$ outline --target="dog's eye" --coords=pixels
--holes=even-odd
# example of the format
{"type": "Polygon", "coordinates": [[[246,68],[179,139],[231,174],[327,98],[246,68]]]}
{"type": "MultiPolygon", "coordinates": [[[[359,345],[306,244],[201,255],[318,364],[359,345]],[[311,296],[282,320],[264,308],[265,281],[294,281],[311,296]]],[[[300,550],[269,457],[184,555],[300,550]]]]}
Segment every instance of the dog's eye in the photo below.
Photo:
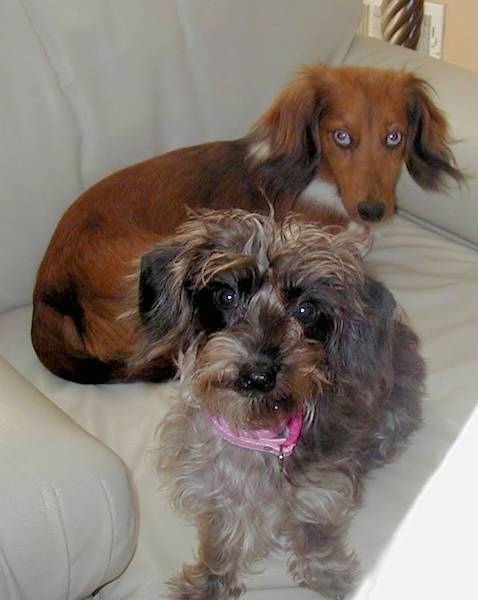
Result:
{"type": "Polygon", "coordinates": [[[391,131],[386,137],[386,145],[389,147],[393,147],[398,146],[401,142],[403,137],[401,132],[399,131],[391,131]]]}
{"type": "Polygon", "coordinates": [[[349,147],[352,143],[352,138],[349,132],[348,131],[339,129],[340,130],[335,130],[333,133],[333,137],[336,143],[341,146],[344,147],[349,147]]]}
{"type": "Polygon", "coordinates": [[[223,309],[232,309],[236,307],[239,301],[239,296],[237,292],[230,287],[226,286],[215,290],[213,296],[214,302],[218,308],[223,309]]]}
{"type": "Polygon", "coordinates": [[[314,302],[309,300],[300,302],[296,307],[295,312],[295,317],[301,322],[306,325],[313,324],[317,319],[319,315],[319,306],[314,302]]]}

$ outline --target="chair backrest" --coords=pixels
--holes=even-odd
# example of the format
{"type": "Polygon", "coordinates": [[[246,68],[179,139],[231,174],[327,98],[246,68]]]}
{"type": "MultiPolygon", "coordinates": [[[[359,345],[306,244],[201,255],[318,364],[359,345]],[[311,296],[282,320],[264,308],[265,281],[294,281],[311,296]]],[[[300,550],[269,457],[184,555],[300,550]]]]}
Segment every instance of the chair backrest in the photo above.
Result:
{"type": "Polygon", "coordinates": [[[347,52],[360,19],[362,0],[140,0],[116,0],[112,4],[95,0],[6,0],[0,3],[0,183],[1,218],[0,223],[0,312],[30,301],[36,269],[59,216],[81,191],[109,172],[172,148],[215,139],[241,137],[298,68],[309,62],[339,63],[347,52]]]}

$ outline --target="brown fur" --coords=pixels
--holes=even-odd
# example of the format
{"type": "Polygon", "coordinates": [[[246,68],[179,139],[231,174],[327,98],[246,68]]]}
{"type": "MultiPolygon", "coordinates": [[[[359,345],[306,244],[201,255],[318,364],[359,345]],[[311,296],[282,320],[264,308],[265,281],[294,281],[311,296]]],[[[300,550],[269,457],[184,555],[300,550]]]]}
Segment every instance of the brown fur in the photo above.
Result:
{"type": "Polygon", "coordinates": [[[190,209],[234,207],[268,213],[271,203],[279,221],[291,210],[319,224],[340,225],[351,219],[362,224],[365,241],[368,237],[368,223],[389,217],[394,211],[396,182],[403,162],[420,185],[431,190],[444,185],[444,174],[461,181],[461,173],[454,167],[445,117],[432,101],[426,83],[410,73],[351,67],[331,68],[316,65],[306,70],[282,92],[245,138],[179,149],[122,170],[96,184],[76,200],[61,219],[39,268],[33,299],[32,342],[43,365],[62,377],[85,383],[140,379],[161,379],[171,374],[172,355],[157,356],[156,363],[127,367],[131,357],[145,340],[140,320],[120,318],[133,310],[140,257],[180,225],[190,209]],[[340,197],[327,202],[325,196],[316,198],[308,185],[315,180],[335,185],[340,197]],[[385,138],[391,131],[398,131],[404,138],[396,147],[386,147],[385,138]],[[350,147],[339,146],[333,137],[337,129],[350,135],[350,147]]]}
{"type": "MultiPolygon", "coordinates": [[[[181,395],[159,427],[158,470],[170,493],[174,507],[196,524],[199,544],[196,562],[170,581],[170,598],[177,600],[223,600],[241,595],[243,576],[271,551],[281,548],[289,554],[289,569],[295,582],[332,598],[341,598],[353,587],[358,571],[358,560],[346,542],[347,527],[360,501],[366,472],[396,457],[420,422],[424,369],[414,333],[401,319],[392,295],[383,285],[368,276],[347,232],[331,235],[311,225],[290,219],[282,226],[261,215],[221,212],[202,215],[189,223],[183,238],[162,244],[144,261],[145,274],[153,292],[147,297],[147,326],[153,332],[166,321],[177,324],[172,337],[185,336],[184,353],[180,359],[181,395]],[[278,429],[299,411],[304,417],[304,427],[295,450],[287,458],[237,446],[225,440],[212,425],[212,417],[222,417],[235,430],[278,429]],[[155,294],[164,292],[172,307],[155,301],[155,294]]],[[[155,351],[154,337],[149,350],[155,351]]]]}

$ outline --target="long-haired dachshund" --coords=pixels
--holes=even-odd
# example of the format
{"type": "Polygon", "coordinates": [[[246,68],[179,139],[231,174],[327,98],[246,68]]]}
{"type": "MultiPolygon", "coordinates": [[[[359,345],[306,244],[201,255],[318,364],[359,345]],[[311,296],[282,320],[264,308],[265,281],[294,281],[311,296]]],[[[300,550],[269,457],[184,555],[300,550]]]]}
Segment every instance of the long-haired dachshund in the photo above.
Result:
{"type": "Polygon", "coordinates": [[[403,163],[420,186],[432,190],[445,186],[447,176],[460,182],[463,176],[454,163],[446,118],[430,97],[428,84],[411,73],[365,68],[311,66],[287,86],[245,137],[176,150],[116,172],[83,193],[62,217],[39,268],[33,300],[32,341],[42,364],[61,377],[85,383],[143,379],[156,381],[170,375],[179,345],[146,365],[133,361],[147,334],[137,310],[141,257],[184,222],[189,210],[232,207],[268,213],[271,206],[278,221],[291,211],[322,225],[370,224],[385,219],[394,212],[396,185],[403,163]]]}

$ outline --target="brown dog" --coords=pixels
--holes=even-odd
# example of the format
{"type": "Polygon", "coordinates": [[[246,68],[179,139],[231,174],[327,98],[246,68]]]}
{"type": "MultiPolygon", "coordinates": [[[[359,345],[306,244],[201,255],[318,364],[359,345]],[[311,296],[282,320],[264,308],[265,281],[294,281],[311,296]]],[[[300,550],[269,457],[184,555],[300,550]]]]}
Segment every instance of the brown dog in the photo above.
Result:
{"type": "Polygon", "coordinates": [[[67,210],[56,230],[39,269],[34,296],[32,332],[33,347],[46,367],[64,378],[86,383],[141,379],[158,380],[170,375],[173,355],[157,356],[154,363],[131,366],[131,359],[144,343],[145,330],[139,318],[120,318],[136,308],[139,259],[165,236],[171,235],[184,220],[189,209],[234,207],[268,213],[271,204],[279,221],[291,210],[318,224],[345,224],[356,221],[367,228],[369,223],[381,221],[393,213],[395,206],[395,185],[404,162],[412,176],[425,190],[443,187],[445,174],[460,182],[462,178],[450,151],[447,121],[431,100],[426,82],[409,73],[353,67],[330,68],[318,66],[308,68],[283,91],[246,137],[233,141],[215,142],[173,151],[119,171],[90,188],[67,210]]]}

